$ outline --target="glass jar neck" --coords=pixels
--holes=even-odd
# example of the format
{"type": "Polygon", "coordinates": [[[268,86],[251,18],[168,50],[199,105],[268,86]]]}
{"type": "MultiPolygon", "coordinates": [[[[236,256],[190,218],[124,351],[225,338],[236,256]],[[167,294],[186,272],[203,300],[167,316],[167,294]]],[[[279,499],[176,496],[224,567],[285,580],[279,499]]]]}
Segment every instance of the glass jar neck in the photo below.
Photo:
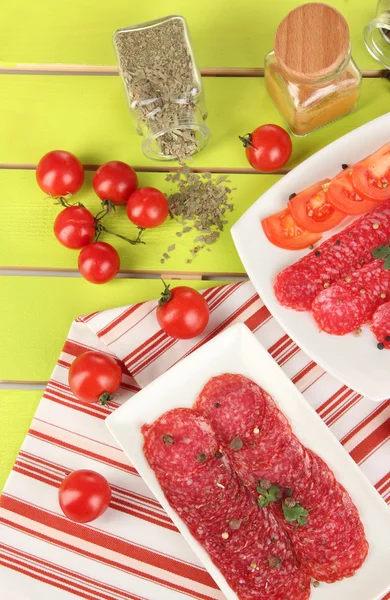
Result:
{"type": "Polygon", "coordinates": [[[311,85],[316,85],[326,83],[331,81],[339,76],[346,68],[350,62],[351,58],[351,47],[350,45],[347,53],[339,65],[333,70],[322,77],[310,78],[303,76],[298,76],[294,73],[289,72],[288,70],[284,69],[279,65],[281,69],[284,73],[287,79],[295,83],[311,85]]]}

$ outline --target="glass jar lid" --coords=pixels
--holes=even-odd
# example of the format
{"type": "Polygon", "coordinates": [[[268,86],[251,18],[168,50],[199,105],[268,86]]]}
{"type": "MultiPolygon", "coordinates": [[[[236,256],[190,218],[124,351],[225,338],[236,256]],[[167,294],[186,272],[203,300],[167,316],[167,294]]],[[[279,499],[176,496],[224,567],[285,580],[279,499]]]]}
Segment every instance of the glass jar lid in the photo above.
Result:
{"type": "Polygon", "coordinates": [[[310,80],[318,79],[329,75],[339,67],[349,54],[350,42],[350,36],[347,21],[339,11],[327,4],[314,2],[301,5],[289,12],[279,25],[275,37],[274,49],[276,58],[283,70],[295,77],[310,80]]]}

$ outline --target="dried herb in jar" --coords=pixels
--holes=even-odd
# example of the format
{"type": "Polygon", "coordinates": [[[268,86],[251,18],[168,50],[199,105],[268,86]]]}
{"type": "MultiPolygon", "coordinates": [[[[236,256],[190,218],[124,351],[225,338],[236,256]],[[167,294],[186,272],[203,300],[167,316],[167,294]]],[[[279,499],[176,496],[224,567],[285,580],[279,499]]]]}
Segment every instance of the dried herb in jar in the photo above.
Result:
{"type": "MultiPolygon", "coordinates": [[[[197,103],[202,92],[200,76],[191,54],[185,22],[181,17],[171,17],[162,20],[132,28],[120,30],[115,34],[115,42],[121,73],[131,106],[139,125],[140,135],[144,125],[152,137],[156,136],[155,142],[161,155],[167,158],[177,158],[182,164],[195,152],[199,149],[195,130],[188,126],[196,120],[197,103]]],[[[201,119],[207,116],[202,114],[201,119]]]]}

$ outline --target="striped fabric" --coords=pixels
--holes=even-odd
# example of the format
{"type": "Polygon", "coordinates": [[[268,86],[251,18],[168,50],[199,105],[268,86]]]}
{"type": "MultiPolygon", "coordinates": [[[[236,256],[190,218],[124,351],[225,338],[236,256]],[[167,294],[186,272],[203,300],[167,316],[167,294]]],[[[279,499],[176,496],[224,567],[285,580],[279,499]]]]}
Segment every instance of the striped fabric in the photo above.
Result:
{"type": "Polygon", "coordinates": [[[223,596],[110,435],[104,424],[104,418],[137,391],[226,327],[237,322],[246,323],[323,419],[386,501],[390,503],[390,400],[375,404],[342,385],[313,362],[285,335],[255,292],[250,282],[212,288],[203,292],[211,309],[210,323],[205,333],[195,340],[175,341],[160,331],[155,318],[155,302],[148,302],[80,317],[74,322],[0,500],[0,597],[9,600],[54,600],[84,598],[91,600],[182,600],[189,597],[198,600],[222,600],[223,596]],[[91,348],[116,356],[124,367],[120,395],[107,407],[79,404],[72,394],[67,383],[69,367],[75,357],[91,348]],[[104,515],[90,525],[72,523],[63,516],[58,506],[57,489],[66,474],[78,468],[90,468],[102,473],[111,484],[113,495],[110,507],[104,515]]]}

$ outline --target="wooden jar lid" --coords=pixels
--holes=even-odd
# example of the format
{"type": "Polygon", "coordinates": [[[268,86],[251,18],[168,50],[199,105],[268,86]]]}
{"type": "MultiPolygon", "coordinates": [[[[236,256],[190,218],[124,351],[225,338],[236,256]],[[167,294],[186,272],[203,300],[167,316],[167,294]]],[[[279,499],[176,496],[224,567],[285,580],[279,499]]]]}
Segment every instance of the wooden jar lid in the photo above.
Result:
{"type": "Polygon", "coordinates": [[[344,60],[349,50],[350,36],[347,22],[340,12],[327,4],[314,2],[301,5],[290,12],[281,22],[276,33],[274,47],[276,59],[284,70],[294,76],[304,79],[314,79],[326,76],[336,69],[344,60]]]}

